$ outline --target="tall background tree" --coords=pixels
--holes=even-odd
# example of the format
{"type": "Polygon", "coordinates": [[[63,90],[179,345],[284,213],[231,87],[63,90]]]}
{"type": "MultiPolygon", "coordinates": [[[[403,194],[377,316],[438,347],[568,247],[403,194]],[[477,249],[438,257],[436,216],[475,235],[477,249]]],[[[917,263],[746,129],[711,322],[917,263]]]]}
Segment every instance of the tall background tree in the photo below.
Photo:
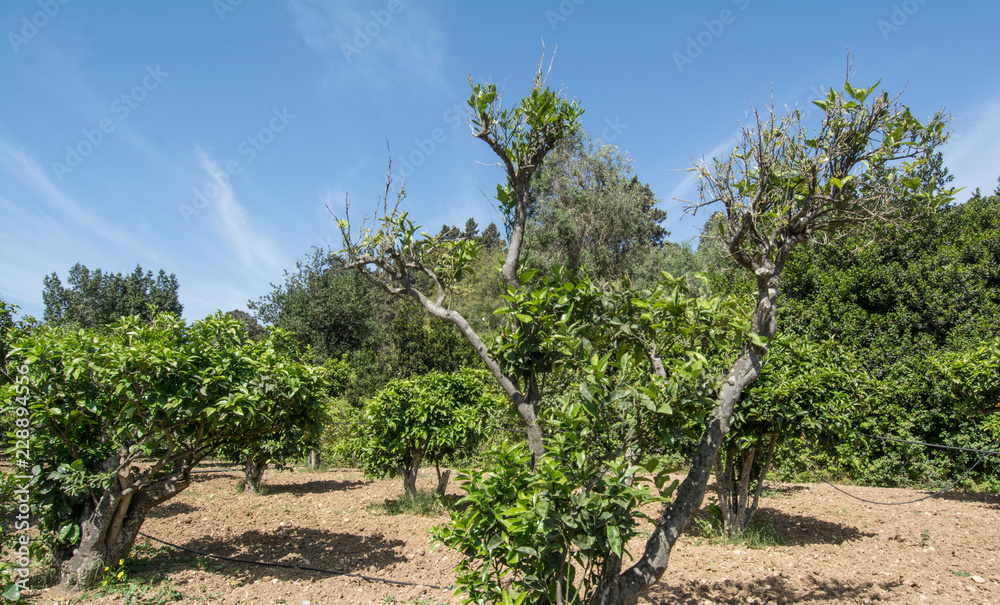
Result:
{"type": "Polygon", "coordinates": [[[630,158],[615,146],[596,144],[581,131],[558,143],[535,174],[531,184],[531,195],[535,198],[529,213],[525,244],[525,267],[550,271],[553,267],[562,266],[574,271],[584,267],[597,279],[614,279],[627,276],[642,283],[651,283],[657,279],[663,264],[667,232],[662,226],[667,214],[656,206],[658,200],[647,185],[640,182],[632,167],[630,158]]]}
{"type": "Polygon", "coordinates": [[[350,357],[377,350],[385,308],[384,296],[354,272],[345,269],[342,259],[322,249],[314,249],[309,257],[296,263],[296,271],[286,271],[284,284],[272,285],[272,291],[256,300],[248,302],[248,307],[258,321],[267,326],[279,327],[293,333],[302,344],[310,348],[314,361],[321,363],[327,359],[338,359],[345,355],[350,357]]]}
{"type": "Polygon", "coordinates": [[[175,274],[168,275],[161,269],[155,277],[151,271],[144,272],[139,265],[130,275],[103,272],[100,268],[92,271],[78,262],[70,269],[65,288],[55,272],[44,278],[43,300],[45,307],[43,318],[46,322],[56,325],[73,325],[84,328],[97,328],[114,323],[124,316],[138,315],[143,321],[150,321],[157,312],[167,312],[180,315],[183,309],[178,299],[178,283],[175,274]]]}

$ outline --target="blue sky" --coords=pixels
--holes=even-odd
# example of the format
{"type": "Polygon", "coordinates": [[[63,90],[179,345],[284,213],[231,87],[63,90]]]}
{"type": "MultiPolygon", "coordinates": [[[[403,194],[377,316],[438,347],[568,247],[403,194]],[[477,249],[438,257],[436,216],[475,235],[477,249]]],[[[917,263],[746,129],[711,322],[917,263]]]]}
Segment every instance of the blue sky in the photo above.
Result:
{"type": "Polygon", "coordinates": [[[324,205],[340,209],[349,194],[354,216],[372,208],[384,187],[389,145],[397,184],[404,168],[410,214],[432,231],[473,217],[483,226],[500,220],[480,190],[493,191],[502,174],[484,144],[472,138],[463,122],[469,78],[503,84],[511,105],[528,89],[544,44],[557,54],[549,83],[584,105],[583,126],[591,135],[630,153],[636,173],[658,196],[674,241],[695,237],[706,216],[686,217],[674,197],[692,199],[696,192],[688,168],[694,159],[727,150],[750,104],[809,107],[821,90],[843,83],[849,50],[857,64],[856,83],[867,86],[881,78],[884,90],[899,92],[918,118],[944,108],[955,118],[945,156],[959,186],[994,191],[1000,171],[1000,3],[933,0],[809,2],[747,0],[618,3],[574,0],[493,3],[392,1],[340,2],[221,0],[138,2],[83,0],[4,0],[0,10],[0,264],[0,297],[22,307],[22,314],[42,315],[42,277],[55,271],[63,278],[74,263],[121,273],[136,267],[177,274],[186,318],[238,308],[268,292],[313,246],[340,247],[339,235],[324,205]]]}

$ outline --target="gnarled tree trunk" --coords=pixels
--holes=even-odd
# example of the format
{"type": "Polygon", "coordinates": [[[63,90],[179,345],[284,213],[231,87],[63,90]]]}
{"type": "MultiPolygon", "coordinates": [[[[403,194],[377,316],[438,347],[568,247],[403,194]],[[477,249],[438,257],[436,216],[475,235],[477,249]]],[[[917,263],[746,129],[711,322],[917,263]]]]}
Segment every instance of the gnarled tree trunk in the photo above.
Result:
{"type": "MultiPolygon", "coordinates": [[[[601,584],[598,591],[590,600],[590,605],[634,605],[639,597],[658,581],[666,569],[672,548],[703,501],[709,479],[725,436],[728,432],[733,413],[745,389],[760,376],[766,346],[750,346],[736,361],[720,387],[716,402],[693,458],[688,474],[678,488],[675,500],[665,507],[647,543],[642,557],[631,567],[614,579],[601,584]]],[[[768,342],[777,332],[776,306],[780,268],[772,264],[757,271],[758,293],[757,305],[751,322],[751,332],[768,342]]]]}
{"type": "Polygon", "coordinates": [[[423,456],[422,452],[417,452],[409,464],[400,464],[398,471],[403,478],[404,488],[406,495],[411,501],[415,500],[417,496],[416,482],[419,470],[419,466],[423,456]]]}
{"type": "Polygon", "coordinates": [[[95,585],[105,567],[117,568],[119,561],[127,558],[149,511],[155,506],[176,495],[188,487],[190,480],[189,467],[184,467],[169,477],[153,484],[135,488],[131,475],[122,475],[102,494],[95,507],[88,511],[81,523],[82,538],[72,557],[61,565],[61,583],[64,588],[81,588],[95,585]]]}
{"type": "Polygon", "coordinates": [[[260,493],[263,486],[262,482],[262,478],[266,468],[267,462],[266,458],[259,456],[250,456],[245,465],[245,476],[244,489],[256,493],[260,493]]]}

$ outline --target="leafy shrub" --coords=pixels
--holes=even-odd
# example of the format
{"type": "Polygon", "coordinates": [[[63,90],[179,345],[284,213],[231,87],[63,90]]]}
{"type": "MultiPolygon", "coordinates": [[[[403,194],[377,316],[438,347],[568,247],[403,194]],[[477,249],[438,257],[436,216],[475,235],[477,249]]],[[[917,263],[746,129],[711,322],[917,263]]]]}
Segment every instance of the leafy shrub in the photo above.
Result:
{"type": "Polygon", "coordinates": [[[546,428],[553,433],[545,456],[531,470],[531,455],[524,443],[502,446],[492,452],[493,462],[487,469],[460,476],[466,496],[459,500],[450,525],[433,528],[436,540],[461,552],[466,558],[458,565],[458,582],[470,602],[559,603],[581,603],[599,583],[609,558],[622,559],[626,542],[639,534],[639,521],[647,517],[638,509],[648,503],[667,499],[675,483],[656,496],[636,477],[641,468],[630,465],[622,454],[610,460],[594,455],[593,441],[602,421],[579,403],[566,402],[547,419],[546,428]]]}
{"type": "MultiPolygon", "coordinates": [[[[425,462],[439,463],[459,454],[472,452],[484,438],[499,410],[504,408],[506,403],[489,379],[485,371],[464,370],[453,374],[434,372],[410,379],[392,381],[366,404],[361,422],[355,428],[355,436],[347,440],[346,447],[361,463],[367,475],[374,477],[402,475],[404,479],[404,489],[411,498],[416,496],[416,478],[420,465],[425,462]]],[[[438,492],[443,494],[448,477],[439,473],[438,492]]]]}

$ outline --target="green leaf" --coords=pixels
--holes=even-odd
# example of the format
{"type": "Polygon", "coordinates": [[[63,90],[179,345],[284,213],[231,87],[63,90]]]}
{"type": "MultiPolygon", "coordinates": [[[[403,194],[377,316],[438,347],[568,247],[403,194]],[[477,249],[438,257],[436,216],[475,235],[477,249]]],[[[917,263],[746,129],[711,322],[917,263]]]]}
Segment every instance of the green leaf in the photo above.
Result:
{"type": "Polygon", "coordinates": [[[5,587],[2,593],[0,593],[5,599],[12,601],[19,601],[21,596],[20,594],[19,585],[15,583],[12,583],[5,587]]]}
{"type": "Polygon", "coordinates": [[[529,282],[535,275],[539,271],[536,269],[524,269],[518,276],[519,285],[523,285],[529,282]]]}
{"type": "Polygon", "coordinates": [[[610,548],[616,555],[621,556],[623,547],[618,527],[614,525],[606,525],[606,534],[610,548]]]}

